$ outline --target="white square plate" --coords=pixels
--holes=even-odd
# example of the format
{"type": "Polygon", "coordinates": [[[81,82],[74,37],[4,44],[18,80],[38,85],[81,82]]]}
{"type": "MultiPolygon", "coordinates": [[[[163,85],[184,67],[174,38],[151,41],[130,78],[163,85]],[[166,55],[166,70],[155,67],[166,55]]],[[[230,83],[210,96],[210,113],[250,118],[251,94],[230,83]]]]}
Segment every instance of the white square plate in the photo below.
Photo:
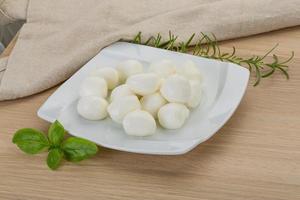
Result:
{"type": "Polygon", "coordinates": [[[68,132],[72,135],[87,139],[105,147],[130,152],[149,154],[174,155],[186,153],[199,144],[207,140],[219,130],[231,116],[239,104],[243,96],[246,89],[249,77],[249,71],[242,67],[234,64],[212,60],[181,53],[173,52],[141,45],[132,44],[123,42],[118,42],[104,49],[77,72],[54,92],[42,106],[38,112],[38,116],[47,121],[53,122],[57,119],[62,123],[68,132]],[[127,59],[135,59],[141,61],[144,65],[146,69],[151,62],[165,59],[170,59],[179,64],[187,60],[192,60],[196,63],[203,75],[203,99],[199,107],[191,111],[190,117],[181,129],[173,130],[169,130],[158,128],[157,133],[152,136],[144,137],[135,137],[126,135],[121,127],[108,118],[101,121],[91,121],[83,119],[77,114],[76,107],[78,96],[78,89],[83,79],[94,69],[103,66],[115,66],[117,63],[127,59]]]}

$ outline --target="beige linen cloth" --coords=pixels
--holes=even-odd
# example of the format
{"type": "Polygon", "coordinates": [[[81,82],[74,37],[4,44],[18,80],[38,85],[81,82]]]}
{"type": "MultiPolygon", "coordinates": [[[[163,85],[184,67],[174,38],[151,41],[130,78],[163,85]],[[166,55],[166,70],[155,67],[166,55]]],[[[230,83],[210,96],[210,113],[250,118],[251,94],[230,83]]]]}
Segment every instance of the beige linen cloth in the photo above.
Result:
{"type": "Polygon", "coordinates": [[[212,32],[221,40],[249,35],[273,30],[300,24],[300,0],[218,0],[1,0],[0,24],[5,24],[13,21],[22,19],[27,21],[22,28],[16,45],[8,59],[2,59],[0,69],[0,100],[8,100],[31,95],[49,88],[65,80],[100,51],[104,47],[121,39],[131,39],[141,30],[146,36],[155,35],[159,32],[165,36],[170,30],[177,34],[183,40],[193,33],[206,32],[212,32]]]}

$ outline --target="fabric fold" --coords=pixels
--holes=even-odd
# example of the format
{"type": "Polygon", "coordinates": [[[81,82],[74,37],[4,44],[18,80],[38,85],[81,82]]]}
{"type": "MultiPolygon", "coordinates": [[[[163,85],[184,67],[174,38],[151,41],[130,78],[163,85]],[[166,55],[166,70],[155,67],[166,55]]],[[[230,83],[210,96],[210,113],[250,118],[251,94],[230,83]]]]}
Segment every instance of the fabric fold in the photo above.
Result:
{"type": "Polygon", "coordinates": [[[26,20],[27,14],[27,9],[29,1],[30,0],[0,0],[0,25],[3,25],[14,22],[15,21],[22,20],[26,20]]]}
{"type": "Polygon", "coordinates": [[[65,80],[69,77],[104,47],[121,39],[130,40],[141,30],[146,37],[159,33],[166,35],[171,31],[184,41],[193,33],[212,32],[221,40],[251,35],[300,24],[300,1],[296,0],[279,1],[273,0],[262,1],[258,0],[247,1],[235,0],[180,0],[176,1],[170,0],[126,0],[122,1],[116,0],[42,0],[30,0],[27,7],[26,22],[22,28],[16,45],[9,58],[7,66],[0,83],[0,100],[14,99],[30,95],[47,89],[65,80]]]}

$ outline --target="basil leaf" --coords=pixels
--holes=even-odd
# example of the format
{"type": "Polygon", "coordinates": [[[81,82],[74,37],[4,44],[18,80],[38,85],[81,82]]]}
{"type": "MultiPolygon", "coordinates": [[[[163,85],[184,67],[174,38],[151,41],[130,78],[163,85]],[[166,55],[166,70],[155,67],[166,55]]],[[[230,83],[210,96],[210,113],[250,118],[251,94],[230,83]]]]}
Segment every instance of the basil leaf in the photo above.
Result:
{"type": "Polygon", "coordinates": [[[52,123],[48,131],[48,137],[50,141],[53,145],[57,147],[58,146],[61,144],[64,138],[65,132],[64,128],[60,123],[60,122],[56,120],[53,124],[52,123]]]}
{"type": "Polygon", "coordinates": [[[58,168],[62,160],[63,156],[63,151],[61,149],[55,148],[51,150],[50,149],[47,159],[47,164],[50,169],[54,170],[58,168]]]}
{"type": "Polygon", "coordinates": [[[20,149],[26,153],[31,154],[35,154],[40,152],[46,148],[50,147],[49,146],[49,142],[46,136],[41,131],[29,128],[25,128],[17,131],[14,135],[12,142],[17,145],[20,149]]]}
{"type": "Polygon", "coordinates": [[[63,145],[62,143],[62,148],[64,152],[66,159],[70,161],[77,162],[83,160],[92,156],[96,154],[98,150],[98,149],[97,145],[92,142],[89,141],[81,138],[71,137],[64,141],[63,145]]]}

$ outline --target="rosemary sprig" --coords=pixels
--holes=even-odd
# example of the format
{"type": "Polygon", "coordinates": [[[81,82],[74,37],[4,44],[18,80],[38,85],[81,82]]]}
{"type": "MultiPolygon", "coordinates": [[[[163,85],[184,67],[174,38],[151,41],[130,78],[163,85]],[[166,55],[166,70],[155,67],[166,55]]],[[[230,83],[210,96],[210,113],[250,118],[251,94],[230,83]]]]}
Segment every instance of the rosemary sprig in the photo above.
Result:
{"type": "Polygon", "coordinates": [[[133,40],[129,41],[130,42],[169,50],[183,53],[192,52],[193,55],[228,62],[234,63],[248,68],[249,70],[256,78],[254,85],[255,86],[259,84],[262,78],[268,77],[272,75],[277,71],[281,72],[289,80],[288,68],[287,63],[293,59],[294,55],[293,51],[291,55],[287,60],[283,61],[279,61],[278,57],[274,54],[272,55],[273,61],[269,62],[265,60],[267,56],[271,54],[278,46],[278,43],[263,56],[253,56],[248,58],[244,58],[236,55],[236,50],[233,45],[231,53],[223,53],[220,48],[218,44],[217,40],[214,34],[209,35],[201,33],[199,38],[195,40],[196,33],[191,35],[189,39],[185,42],[178,42],[178,36],[176,36],[169,31],[169,35],[168,39],[164,39],[159,32],[156,37],[152,36],[145,40],[143,39],[141,31],[136,35],[133,40]]]}

